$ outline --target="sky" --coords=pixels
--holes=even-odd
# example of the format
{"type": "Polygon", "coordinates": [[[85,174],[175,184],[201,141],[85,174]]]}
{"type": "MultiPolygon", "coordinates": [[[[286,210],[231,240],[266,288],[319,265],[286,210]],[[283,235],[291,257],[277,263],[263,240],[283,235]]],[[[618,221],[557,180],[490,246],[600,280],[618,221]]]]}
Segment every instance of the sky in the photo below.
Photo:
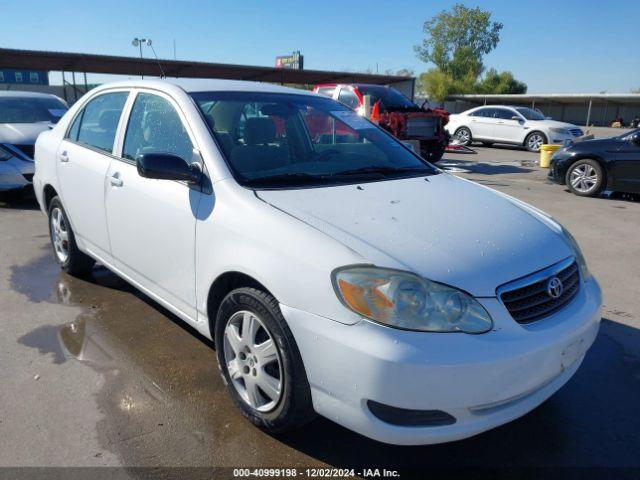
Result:
{"type": "MultiPolygon", "coordinates": [[[[300,49],[307,69],[365,71],[411,69],[417,75],[433,66],[418,60],[412,47],[424,38],[422,27],[425,20],[456,3],[452,1],[419,0],[321,1],[214,0],[202,1],[181,0],[167,1],[118,0],[73,2],[62,0],[0,0],[0,47],[9,48],[135,56],[140,52],[130,44],[134,37],[151,38],[159,58],[172,58],[175,39],[177,59],[255,65],[273,66],[276,57],[300,49]]],[[[533,2],[493,0],[462,3],[470,7],[478,6],[492,12],[492,19],[504,23],[499,46],[484,59],[486,67],[512,71],[516,78],[528,84],[528,93],[625,93],[640,86],[639,28],[640,1],[537,0],[533,2]]],[[[104,76],[90,76],[90,81],[104,81],[104,76]]],[[[143,55],[151,57],[152,51],[146,46],[143,55]]],[[[51,75],[52,83],[59,83],[59,76],[51,75]]]]}

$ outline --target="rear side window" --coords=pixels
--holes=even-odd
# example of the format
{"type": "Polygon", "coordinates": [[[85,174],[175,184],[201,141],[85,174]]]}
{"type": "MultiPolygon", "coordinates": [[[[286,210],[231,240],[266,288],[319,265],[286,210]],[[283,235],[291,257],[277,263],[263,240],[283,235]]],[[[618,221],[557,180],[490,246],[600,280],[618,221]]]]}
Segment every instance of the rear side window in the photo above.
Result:
{"type": "Polygon", "coordinates": [[[358,108],[359,100],[355,93],[353,93],[350,89],[346,88],[342,88],[339,93],[338,100],[350,108],[353,109],[358,108]]]}
{"type": "Polygon", "coordinates": [[[78,115],[74,121],[67,137],[80,143],[110,153],[112,150],[117,128],[122,111],[129,92],[115,92],[101,95],[91,100],[78,115]]]}
{"type": "Polygon", "coordinates": [[[137,96],[132,109],[125,137],[123,151],[123,157],[134,161],[146,153],[166,153],[176,155],[189,162],[193,160],[193,145],[183,124],[175,108],[165,99],[157,95],[140,92],[137,96]]]}
{"type": "Polygon", "coordinates": [[[335,87],[320,87],[316,90],[318,94],[332,98],[335,91],[335,87]]]}

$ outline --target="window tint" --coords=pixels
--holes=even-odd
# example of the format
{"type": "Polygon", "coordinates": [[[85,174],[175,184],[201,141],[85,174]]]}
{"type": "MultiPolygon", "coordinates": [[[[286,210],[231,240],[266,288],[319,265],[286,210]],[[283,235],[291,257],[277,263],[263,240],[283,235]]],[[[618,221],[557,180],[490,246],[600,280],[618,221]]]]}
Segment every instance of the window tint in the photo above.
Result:
{"type": "Polygon", "coordinates": [[[502,108],[498,108],[497,110],[496,108],[496,118],[503,119],[511,120],[513,116],[517,116],[518,115],[514,112],[510,110],[502,108]]]}
{"type": "Polygon", "coordinates": [[[176,155],[191,163],[193,156],[193,145],[178,114],[172,105],[165,99],[156,95],[143,93],[137,95],[132,109],[125,137],[123,151],[123,157],[134,161],[145,153],[167,153],[176,155]]]}
{"type": "Polygon", "coordinates": [[[358,108],[359,100],[355,93],[353,93],[350,89],[346,88],[342,88],[339,93],[338,100],[349,107],[353,109],[358,108]]]}
{"type": "MultiPolygon", "coordinates": [[[[77,141],[83,144],[94,147],[107,152],[111,152],[113,148],[114,139],[121,114],[129,92],[118,92],[116,93],[108,93],[97,97],[92,100],[85,106],[81,116],[80,124],[77,136],[77,141]]],[[[80,115],[76,118],[77,122],[80,115]]],[[[76,126],[73,124],[72,129],[76,126]]]]}
{"type": "Polygon", "coordinates": [[[59,99],[55,97],[29,97],[12,96],[8,97],[0,97],[0,123],[29,123],[46,122],[57,123],[60,118],[67,110],[67,106],[59,99]]]}

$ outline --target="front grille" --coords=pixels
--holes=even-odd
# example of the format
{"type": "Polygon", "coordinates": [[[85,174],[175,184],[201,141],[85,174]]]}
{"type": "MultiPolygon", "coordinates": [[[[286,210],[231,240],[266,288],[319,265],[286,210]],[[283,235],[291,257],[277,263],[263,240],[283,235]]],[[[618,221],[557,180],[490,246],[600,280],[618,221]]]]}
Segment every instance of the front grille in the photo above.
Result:
{"type": "Polygon", "coordinates": [[[525,324],[539,320],[556,312],[562,308],[572,300],[579,290],[580,284],[579,269],[574,259],[568,266],[560,266],[560,269],[555,271],[551,270],[547,273],[533,275],[531,284],[525,280],[516,282],[519,286],[512,288],[507,285],[499,289],[499,297],[511,315],[518,323],[525,324]],[[563,287],[561,295],[554,299],[548,292],[549,281],[555,277],[559,278],[563,287]]]}
{"type": "Polygon", "coordinates": [[[35,146],[33,145],[22,145],[14,144],[13,146],[23,152],[28,158],[32,159],[34,158],[34,154],[35,146]]]}
{"type": "Polygon", "coordinates": [[[579,137],[583,135],[583,131],[580,129],[578,128],[574,128],[576,129],[570,129],[571,133],[574,137],[579,137]]]}
{"type": "Polygon", "coordinates": [[[438,125],[436,119],[432,118],[410,118],[407,122],[407,137],[423,137],[432,138],[436,136],[437,132],[437,127],[438,125]]]}

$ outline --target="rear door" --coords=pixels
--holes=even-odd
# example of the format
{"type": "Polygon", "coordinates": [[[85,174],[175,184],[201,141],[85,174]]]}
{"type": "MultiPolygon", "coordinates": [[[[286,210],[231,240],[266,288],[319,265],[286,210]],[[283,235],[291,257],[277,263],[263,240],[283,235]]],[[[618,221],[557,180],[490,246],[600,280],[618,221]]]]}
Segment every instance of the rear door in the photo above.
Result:
{"type": "Polygon", "coordinates": [[[184,116],[179,107],[169,96],[153,91],[138,91],[133,102],[118,157],[112,163],[107,174],[106,205],[107,222],[113,257],[116,267],[151,293],[163,304],[187,320],[196,321],[195,280],[195,241],[196,213],[202,193],[197,188],[184,182],[143,178],[137,173],[136,160],[145,153],[168,153],[177,155],[189,162],[202,161],[194,148],[195,144],[184,116]]]}
{"type": "Polygon", "coordinates": [[[104,92],[90,100],[78,111],[57,151],[57,172],[60,185],[60,196],[78,241],[93,255],[108,262],[110,261],[110,245],[107,231],[104,198],[106,173],[113,158],[114,140],[124,106],[129,94],[126,90],[104,92]]]}
{"type": "Polygon", "coordinates": [[[640,193],[640,144],[630,140],[625,140],[617,151],[613,168],[613,180],[612,189],[627,192],[640,193]]]}

